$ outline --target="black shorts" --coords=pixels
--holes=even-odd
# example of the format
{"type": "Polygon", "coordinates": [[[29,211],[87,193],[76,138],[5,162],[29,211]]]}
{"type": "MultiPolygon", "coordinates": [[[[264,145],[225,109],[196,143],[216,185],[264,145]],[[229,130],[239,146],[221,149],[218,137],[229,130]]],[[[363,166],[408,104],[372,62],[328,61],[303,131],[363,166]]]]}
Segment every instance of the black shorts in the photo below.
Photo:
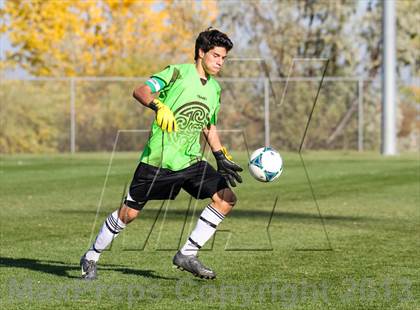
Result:
{"type": "Polygon", "coordinates": [[[192,196],[197,199],[211,198],[218,191],[229,187],[224,177],[220,174],[206,161],[201,161],[179,171],[173,171],[168,169],[155,167],[141,162],[137,167],[135,172],[127,195],[124,202],[128,206],[137,210],[141,210],[148,200],[160,200],[175,199],[182,188],[192,196]]]}

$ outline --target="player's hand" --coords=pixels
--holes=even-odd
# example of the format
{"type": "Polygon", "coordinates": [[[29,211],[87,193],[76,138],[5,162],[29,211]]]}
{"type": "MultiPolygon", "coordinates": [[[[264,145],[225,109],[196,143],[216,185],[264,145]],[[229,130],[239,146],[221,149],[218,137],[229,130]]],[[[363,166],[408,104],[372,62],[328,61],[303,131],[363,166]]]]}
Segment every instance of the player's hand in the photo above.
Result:
{"type": "Polygon", "coordinates": [[[232,156],[228,154],[228,153],[225,147],[222,147],[222,149],[213,153],[215,157],[217,162],[218,172],[229,182],[232,187],[236,187],[235,179],[238,183],[242,183],[242,179],[238,172],[244,171],[241,167],[232,161],[232,156]]]}
{"type": "Polygon", "coordinates": [[[173,113],[170,109],[169,107],[168,107],[158,99],[154,99],[152,103],[149,105],[156,113],[156,122],[159,127],[164,131],[167,131],[169,134],[173,131],[178,131],[178,128],[175,117],[173,113]]]}

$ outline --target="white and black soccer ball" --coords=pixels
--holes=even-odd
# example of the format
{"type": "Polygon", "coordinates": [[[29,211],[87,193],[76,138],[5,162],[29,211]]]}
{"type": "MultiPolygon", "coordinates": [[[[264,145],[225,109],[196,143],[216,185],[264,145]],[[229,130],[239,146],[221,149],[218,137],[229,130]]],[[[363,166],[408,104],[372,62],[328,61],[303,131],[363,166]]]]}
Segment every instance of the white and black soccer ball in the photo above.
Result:
{"type": "Polygon", "coordinates": [[[283,161],[281,156],[277,151],[270,147],[264,147],[256,150],[251,154],[250,160],[248,165],[250,173],[256,180],[263,182],[271,182],[280,176],[283,170],[283,161]]]}

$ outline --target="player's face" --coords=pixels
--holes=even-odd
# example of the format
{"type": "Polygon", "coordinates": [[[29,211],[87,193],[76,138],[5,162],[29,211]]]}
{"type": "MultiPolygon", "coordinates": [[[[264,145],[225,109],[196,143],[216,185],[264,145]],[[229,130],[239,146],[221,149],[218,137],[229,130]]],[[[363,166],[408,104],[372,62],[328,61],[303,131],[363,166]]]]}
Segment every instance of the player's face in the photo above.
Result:
{"type": "Polygon", "coordinates": [[[202,62],[203,69],[205,70],[207,74],[214,75],[218,73],[221,69],[225,60],[227,53],[226,49],[223,47],[214,47],[214,48],[205,53],[203,53],[202,62]]]}

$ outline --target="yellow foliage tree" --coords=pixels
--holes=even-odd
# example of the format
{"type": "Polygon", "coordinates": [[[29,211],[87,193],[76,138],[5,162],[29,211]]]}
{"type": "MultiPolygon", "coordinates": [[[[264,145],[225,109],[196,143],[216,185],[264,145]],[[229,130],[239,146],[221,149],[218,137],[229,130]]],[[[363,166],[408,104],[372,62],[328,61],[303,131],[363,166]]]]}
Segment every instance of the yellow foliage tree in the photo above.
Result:
{"type": "MultiPolygon", "coordinates": [[[[14,49],[8,52],[0,70],[19,66],[34,76],[147,76],[170,63],[193,60],[194,39],[198,32],[212,25],[217,15],[216,1],[163,1],[105,0],[101,1],[39,0],[26,1],[6,0],[0,11],[1,20],[0,33],[6,34],[14,49]]],[[[0,89],[0,153],[68,151],[69,141],[68,82],[2,82],[0,89]]],[[[128,104],[134,85],[128,83],[101,83],[77,82],[76,104],[77,150],[108,150],[113,143],[117,130],[123,128],[146,128],[152,119],[152,110],[133,116],[133,106],[128,104]]]]}
{"type": "Polygon", "coordinates": [[[7,53],[6,61],[9,66],[18,65],[33,75],[44,76],[140,75],[146,75],[153,71],[162,67],[162,63],[172,60],[185,59],[188,52],[190,56],[196,32],[207,27],[215,20],[217,13],[217,2],[205,1],[198,3],[191,1],[166,1],[162,2],[126,0],[79,1],[35,0],[29,1],[7,0],[0,14],[5,22],[0,31],[7,34],[16,51],[7,53]]]}

